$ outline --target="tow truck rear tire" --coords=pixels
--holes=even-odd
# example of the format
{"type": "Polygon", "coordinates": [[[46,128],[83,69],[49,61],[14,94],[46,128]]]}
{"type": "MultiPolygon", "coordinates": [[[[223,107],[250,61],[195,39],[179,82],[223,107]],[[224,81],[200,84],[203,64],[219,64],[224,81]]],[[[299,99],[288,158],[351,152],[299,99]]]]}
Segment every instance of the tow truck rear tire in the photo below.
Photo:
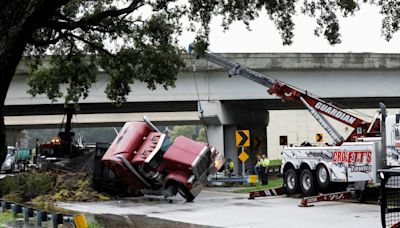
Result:
{"type": "Polygon", "coordinates": [[[303,169],[300,176],[300,186],[304,196],[310,196],[315,195],[315,189],[316,185],[313,173],[312,172],[310,169],[303,169]]]}
{"type": "Polygon", "coordinates": [[[289,168],[285,174],[284,179],[284,180],[286,192],[288,194],[295,194],[299,192],[299,177],[296,171],[292,168],[289,168]]]}
{"type": "Polygon", "coordinates": [[[317,166],[316,171],[316,179],[319,187],[323,192],[327,191],[330,184],[330,177],[329,172],[326,166],[321,164],[317,166]]]}

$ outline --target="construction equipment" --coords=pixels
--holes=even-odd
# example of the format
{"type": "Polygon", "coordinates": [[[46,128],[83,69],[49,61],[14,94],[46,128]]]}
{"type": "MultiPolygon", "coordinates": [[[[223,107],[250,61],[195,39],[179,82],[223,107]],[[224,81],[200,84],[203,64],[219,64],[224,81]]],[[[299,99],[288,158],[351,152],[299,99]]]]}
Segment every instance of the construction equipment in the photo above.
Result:
{"type": "Polygon", "coordinates": [[[57,162],[62,160],[66,158],[71,158],[83,155],[84,149],[81,145],[74,140],[75,132],[72,131],[71,122],[72,124],[72,118],[75,113],[75,108],[71,107],[68,107],[64,109],[66,117],[66,122],[64,127],[64,131],[60,131],[56,137],[49,142],[38,143],[36,150],[38,155],[37,159],[37,163],[40,168],[46,168],[49,162],[57,162]]]}
{"type": "Polygon", "coordinates": [[[163,195],[165,198],[176,195],[178,193],[188,201],[193,201],[207,183],[212,174],[219,170],[224,163],[223,155],[213,147],[207,144],[194,141],[188,138],[181,136],[177,137],[174,142],[170,142],[166,134],[161,133],[150,121],[144,118],[144,122],[127,122],[119,132],[117,136],[102,158],[103,163],[107,167],[133,189],[140,190],[143,194],[158,195],[163,195]]]}
{"type": "MultiPolygon", "coordinates": [[[[304,105],[310,113],[332,138],[334,142],[334,146],[324,146],[316,147],[312,146],[290,147],[284,148],[282,152],[282,162],[281,171],[284,176],[284,184],[287,194],[295,194],[301,191],[304,196],[314,195],[318,192],[335,192],[345,189],[351,183],[352,191],[359,193],[365,189],[367,183],[377,183],[376,170],[384,167],[400,165],[400,114],[387,116],[385,105],[381,103],[381,117],[377,114],[371,122],[365,121],[345,111],[315,95],[268,76],[264,75],[211,53],[206,52],[203,56],[209,61],[228,69],[228,76],[240,75],[268,88],[268,92],[279,97],[284,101],[294,101],[304,105]],[[332,118],[355,129],[345,140],[327,120],[324,115],[332,118]]],[[[189,53],[196,58],[192,44],[189,48],[189,53]]]]}

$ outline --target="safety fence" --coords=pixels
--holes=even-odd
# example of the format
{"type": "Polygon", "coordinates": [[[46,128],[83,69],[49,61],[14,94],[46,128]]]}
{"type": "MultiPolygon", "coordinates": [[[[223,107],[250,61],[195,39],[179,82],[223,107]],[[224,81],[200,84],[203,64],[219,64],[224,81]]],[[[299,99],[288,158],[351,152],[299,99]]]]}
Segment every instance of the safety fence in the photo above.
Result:
{"type": "Polygon", "coordinates": [[[62,224],[69,224],[77,228],[87,228],[88,226],[86,219],[83,213],[74,214],[51,212],[45,210],[33,208],[33,207],[17,203],[7,201],[3,200],[0,200],[1,204],[1,212],[5,212],[11,210],[13,217],[17,218],[20,213],[23,217],[24,224],[28,224],[32,221],[35,221],[35,225],[39,227],[43,225],[47,227],[51,227],[55,228],[62,224]]]}
{"type": "Polygon", "coordinates": [[[381,194],[380,200],[381,210],[381,217],[382,227],[387,228],[400,228],[400,169],[386,169],[384,170],[379,170],[378,173],[381,180],[381,190],[380,188],[381,194]]]}

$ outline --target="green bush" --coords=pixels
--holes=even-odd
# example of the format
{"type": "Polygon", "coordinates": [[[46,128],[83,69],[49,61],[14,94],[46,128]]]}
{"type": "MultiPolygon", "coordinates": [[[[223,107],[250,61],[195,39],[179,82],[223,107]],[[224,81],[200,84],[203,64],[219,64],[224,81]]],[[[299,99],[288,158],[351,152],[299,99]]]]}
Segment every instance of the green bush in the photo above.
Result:
{"type": "Polygon", "coordinates": [[[0,180],[0,197],[3,197],[11,193],[15,199],[20,199],[24,201],[30,199],[39,195],[46,194],[48,193],[54,188],[56,179],[55,176],[45,173],[23,173],[12,176],[8,176],[0,180]]]}

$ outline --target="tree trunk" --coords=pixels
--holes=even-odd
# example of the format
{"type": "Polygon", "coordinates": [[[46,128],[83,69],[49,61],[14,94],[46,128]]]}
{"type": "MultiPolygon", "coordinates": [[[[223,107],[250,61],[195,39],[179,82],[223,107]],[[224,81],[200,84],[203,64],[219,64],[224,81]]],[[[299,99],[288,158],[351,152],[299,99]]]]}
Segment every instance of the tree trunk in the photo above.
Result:
{"type": "Polygon", "coordinates": [[[0,166],[4,160],[6,153],[5,126],[4,121],[4,109],[5,101],[9,86],[16,70],[16,68],[21,59],[29,39],[35,30],[43,26],[46,20],[53,15],[59,7],[69,1],[67,0],[32,0],[28,1],[24,0],[15,0],[11,1],[3,1],[0,5],[0,166]]]}

